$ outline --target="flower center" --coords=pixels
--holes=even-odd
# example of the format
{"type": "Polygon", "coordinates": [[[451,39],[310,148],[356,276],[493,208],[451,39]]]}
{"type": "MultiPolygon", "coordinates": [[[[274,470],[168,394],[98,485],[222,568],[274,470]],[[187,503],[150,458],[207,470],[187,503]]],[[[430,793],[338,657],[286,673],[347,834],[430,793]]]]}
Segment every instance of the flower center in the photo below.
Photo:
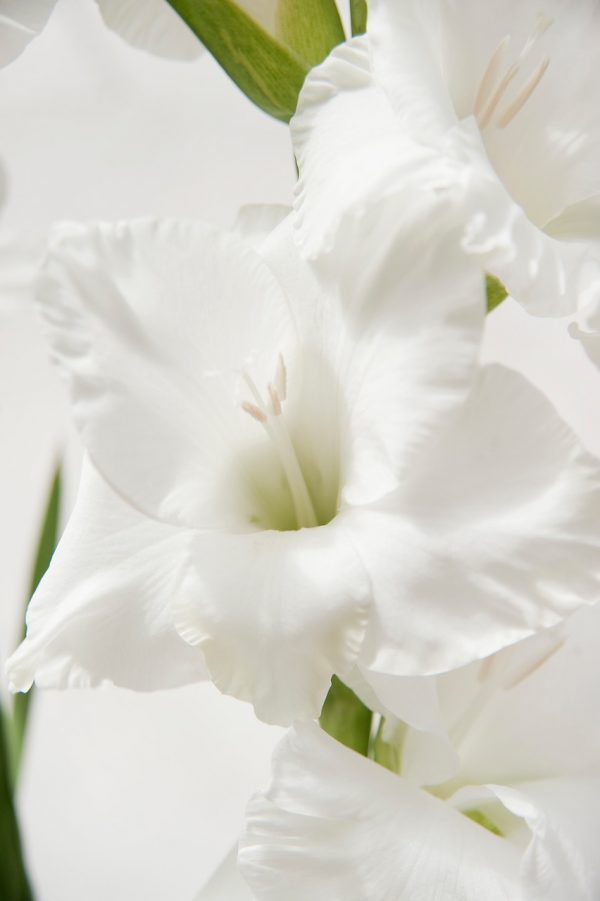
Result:
{"type": "Polygon", "coordinates": [[[507,34],[499,43],[491,57],[480,83],[473,112],[482,131],[491,125],[502,129],[509,125],[523,108],[534,93],[544,76],[550,63],[550,58],[546,55],[539,64],[532,69],[529,63],[532,50],[542,36],[553,23],[553,20],[540,14],[536,27],[532,33],[525,41],[515,62],[507,64],[507,53],[513,39],[507,34]]]}
{"type": "Polygon", "coordinates": [[[319,523],[303,471],[291,436],[283,414],[283,405],[287,398],[287,372],[284,360],[280,353],[277,362],[272,381],[267,384],[266,401],[247,371],[242,370],[242,376],[253,397],[253,401],[245,401],[240,405],[244,411],[262,426],[282,467],[293,504],[297,529],[316,527],[319,523]]]}

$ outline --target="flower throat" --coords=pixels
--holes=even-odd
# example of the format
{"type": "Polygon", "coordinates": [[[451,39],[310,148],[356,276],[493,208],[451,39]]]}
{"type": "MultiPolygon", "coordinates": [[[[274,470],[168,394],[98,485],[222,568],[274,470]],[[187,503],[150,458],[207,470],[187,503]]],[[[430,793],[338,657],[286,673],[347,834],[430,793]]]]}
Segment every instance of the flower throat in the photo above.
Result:
{"type": "Polygon", "coordinates": [[[256,385],[246,370],[242,371],[242,376],[252,395],[253,402],[245,401],[240,405],[244,411],[262,426],[269,439],[283,470],[292,500],[297,528],[311,528],[320,525],[306,480],[293,442],[283,414],[283,405],[287,398],[287,372],[283,356],[279,354],[272,381],[267,384],[267,401],[263,398],[256,385]]]}

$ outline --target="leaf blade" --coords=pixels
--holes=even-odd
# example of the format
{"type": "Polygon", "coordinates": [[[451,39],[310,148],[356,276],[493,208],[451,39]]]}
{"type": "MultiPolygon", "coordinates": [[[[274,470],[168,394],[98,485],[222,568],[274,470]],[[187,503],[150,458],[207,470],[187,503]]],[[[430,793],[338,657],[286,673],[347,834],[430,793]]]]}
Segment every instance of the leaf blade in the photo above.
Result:
{"type": "MultiPolygon", "coordinates": [[[[48,567],[57,544],[58,534],[61,488],[61,476],[60,467],[57,467],[53,475],[38,540],[30,582],[29,599],[33,595],[48,567]]],[[[33,689],[28,692],[16,694],[13,700],[12,715],[7,734],[8,749],[10,766],[10,783],[14,791],[16,784],[22,756],[33,689]]]]}

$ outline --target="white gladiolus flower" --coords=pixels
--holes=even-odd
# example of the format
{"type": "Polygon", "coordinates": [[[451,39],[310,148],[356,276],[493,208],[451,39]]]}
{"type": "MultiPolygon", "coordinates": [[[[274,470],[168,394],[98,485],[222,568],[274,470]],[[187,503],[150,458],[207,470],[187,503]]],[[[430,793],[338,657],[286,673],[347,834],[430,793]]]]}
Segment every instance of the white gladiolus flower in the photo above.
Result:
{"type": "Polygon", "coordinates": [[[463,164],[466,178],[475,172],[488,181],[486,194],[473,199],[481,214],[465,240],[474,249],[487,255],[487,266],[533,314],[566,315],[600,292],[600,116],[596,99],[600,65],[597,49],[600,39],[600,10],[595,0],[574,3],[563,0],[495,0],[485,3],[474,0],[370,0],[368,36],[335,51],[323,65],[311,73],[299,101],[296,131],[301,176],[305,162],[313,177],[306,178],[300,208],[308,232],[315,221],[321,233],[336,207],[347,203],[345,193],[327,201],[329,212],[323,219],[320,186],[340,158],[355,180],[354,195],[362,188],[367,201],[375,178],[392,191],[395,171],[402,162],[403,142],[408,136],[428,146],[449,164],[463,164]],[[381,150],[388,143],[383,173],[381,150]]]}
{"type": "Polygon", "coordinates": [[[28,637],[8,666],[13,688],[26,689],[36,677],[44,684],[88,684],[108,679],[138,688],[175,684],[202,676],[201,657],[220,689],[253,702],[260,718],[283,724],[319,713],[333,673],[344,675],[357,663],[366,670],[413,675],[443,671],[490,654],[598,598],[600,464],[583,451],[547,401],[524,378],[499,366],[479,368],[478,355],[485,306],[481,274],[468,265],[453,232],[455,186],[428,199],[406,188],[405,227],[364,266],[354,265],[355,241],[348,242],[336,292],[323,293],[297,252],[287,219],[262,243],[263,217],[247,241],[198,223],[139,223],[58,228],[37,291],[52,350],[72,389],[75,418],[91,460],[74,520],[30,607],[28,637]],[[172,632],[171,617],[184,641],[203,650],[198,656],[172,632]]]}
{"type": "MultiPolygon", "coordinates": [[[[439,724],[438,733],[387,720],[385,726],[395,753],[396,767],[391,771],[341,746],[314,725],[297,726],[284,740],[274,755],[272,783],[265,793],[251,800],[238,860],[256,898],[327,901],[426,901],[590,901],[600,896],[600,865],[596,848],[600,820],[600,732],[596,708],[600,682],[597,648],[600,632],[599,610],[578,613],[567,637],[541,635],[462,670],[433,679],[439,724]],[[445,741],[445,777],[439,770],[445,741]]],[[[388,701],[394,694],[393,683],[387,686],[388,701]]]]}

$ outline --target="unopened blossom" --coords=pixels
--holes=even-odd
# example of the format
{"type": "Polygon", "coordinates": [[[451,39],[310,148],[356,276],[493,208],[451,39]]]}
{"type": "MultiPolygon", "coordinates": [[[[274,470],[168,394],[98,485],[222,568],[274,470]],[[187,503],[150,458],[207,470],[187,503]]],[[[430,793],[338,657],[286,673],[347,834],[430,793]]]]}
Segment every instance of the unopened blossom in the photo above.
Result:
{"type": "MultiPolygon", "coordinates": [[[[367,207],[375,191],[403,201],[398,179],[409,137],[429,148],[441,166],[457,166],[457,177],[487,185],[485,191],[475,190],[464,240],[515,298],[535,314],[560,315],[572,312],[600,293],[600,115],[596,99],[599,77],[600,8],[595,0],[572,3],[561,0],[493,0],[483,3],[478,0],[373,0],[369,4],[368,36],[337,50],[309,76],[299,103],[295,131],[303,188],[298,202],[302,228],[317,253],[325,231],[336,232],[336,216],[355,207],[354,217],[367,207]],[[345,184],[333,178],[340,166],[345,184]]],[[[424,182],[423,191],[433,190],[431,184],[424,182]]]]}
{"type": "Polygon", "coordinates": [[[479,367],[478,355],[486,308],[481,273],[459,249],[455,229],[455,184],[427,199],[407,185],[404,226],[366,265],[355,266],[356,238],[349,232],[336,290],[325,292],[300,257],[287,219],[263,241],[264,215],[247,240],[200,223],[148,222],[58,227],[38,286],[39,306],[55,358],[71,387],[74,417],[90,459],[74,519],[29,609],[27,639],[8,665],[13,688],[26,689],[36,677],[44,685],[90,684],[110,680],[137,688],[153,688],[203,677],[203,661],[219,689],[253,702],[260,718],[282,724],[319,714],[333,672],[342,676],[358,665],[367,671],[412,675],[444,671],[485,656],[597,599],[600,573],[598,506],[600,470],[598,461],[584,452],[548,402],[524,378],[500,366],[479,367]]]}
{"type": "MultiPolygon", "coordinates": [[[[387,768],[347,749],[311,724],[296,727],[275,751],[272,780],[268,789],[250,802],[238,860],[255,898],[327,901],[430,901],[591,901],[600,895],[600,865],[596,848],[600,820],[600,732],[596,708],[600,679],[597,649],[600,632],[599,610],[578,613],[566,634],[543,634],[453,673],[431,678],[435,707],[422,713],[420,727],[394,719],[387,709],[383,732],[388,740],[387,768]]],[[[392,679],[387,686],[387,703],[394,699],[395,687],[392,679]]]]}

